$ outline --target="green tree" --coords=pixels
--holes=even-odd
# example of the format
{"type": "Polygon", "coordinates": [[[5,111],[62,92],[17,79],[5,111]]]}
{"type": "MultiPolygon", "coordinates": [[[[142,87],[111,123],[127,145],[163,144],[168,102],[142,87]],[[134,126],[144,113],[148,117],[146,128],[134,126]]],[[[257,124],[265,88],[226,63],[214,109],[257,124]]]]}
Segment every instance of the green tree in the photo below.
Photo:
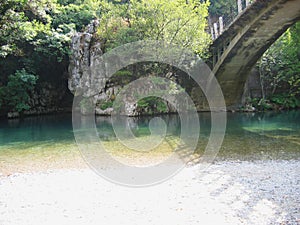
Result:
{"type": "MultiPolygon", "coordinates": [[[[104,0],[0,0],[0,78],[1,98],[6,98],[3,93],[12,90],[11,82],[14,76],[19,76],[20,71],[24,71],[28,74],[39,76],[36,87],[45,82],[58,85],[66,81],[67,77],[68,58],[70,53],[69,43],[75,31],[82,31],[92,19],[98,18],[100,22],[98,33],[99,38],[105,51],[123,44],[139,40],[146,40],[150,39],[161,40],[188,48],[205,58],[210,41],[210,37],[206,32],[209,1],[204,2],[193,0],[189,1],[183,0],[130,0],[116,0],[112,1],[104,0]]],[[[162,74],[170,69],[166,66],[158,68],[155,64],[151,65],[137,65],[129,66],[128,70],[132,76],[125,76],[130,80],[141,74],[138,70],[146,69],[147,73],[155,73],[162,74]]],[[[16,91],[23,91],[20,85],[15,85],[16,91]]],[[[0,98],[2,106],[9,103],[0,98]]],[[[15,108],[15,110],[24,110],[27,106],[15,108]]],[[[25,100],[19,100],[26,105],[25,100]]]]}
{"type": "Polygon", "coordinates": [[[263,98],[270,97],[271,101],[283,105],[287,108],[293,108],[298,106],[298,100],[300,96],[300,27],[300,23],[296,23],[294,26],[289,29],[268,49],[260,60],[258,64],[259,69],[262,88],[263,98]]]}
{"type": "Polygon", "coordinates": [[[217,18],[221,16],[225,17],[225,21],[232,21],[237,15],[237,1],[235,0],[210,0],[209,12],[212,17],[216,17],[217,18]]]}
{"type": "Polygon", "coordinates": [[[30,108],[29,102],[30,98],[30,94],[33,90],[35,85],[38,78],[38,77],[32,74],[30,74],[24,69],[21,70],[17,70],[15,74],[9,76],[7,85],[3,87],[4,86],[0,87],[0,106],[4,106],[6,111],[14,111],[21,112],[25,110],[29,110],[30,108]]]}
{"type": "MultiPolygon", "coordinates": [[[[44,82],[50,83],[55,86],[61,85],[67,78],[68,57],[70,53],[69,45],[71,38],[75,31],[80,30],[99,14],[99,0],[4,0],[0,0],[0,76],[0,87],[7,87],[10,80],[10,75],[16,73],[16,71],[24,69],[31,74],[35,74],[39,76],[37,87],[44,82]]],[[[18,85],[14,88],[20,88],[18,85]]],[[[3,100],[2,102],[2,110],[3,108],[3,100]]]]}
{"type": "Polygon", "coordinates": [[[71,27],[76,29],[78,31],[82,30],[84,27],[90,23],[92,19],[99,17],[101,13],[101,1],[97,0],[86,0],[76,1],[74,0],[70,1],[62,0],[57,2],[61,3],[57,5],[55,10],[51,13],[52,19],[52,25],[55,29],[63,25],[69,27],[71,24],[71,27]]]}
{"type": "Polygon", "coordinates": [[[127,4],[113,5],[112,3],[106,2],[102,4],[103,15],[101,18],[99,30],[99,35],[105,42],[108,49],[130,42],[137,40],[145,40],[149,39],[166,41],[167,43],[176,44],[184,47],[189,48],[199,55],[204,56],[211,39],[205,30],[207,26],[208,7],[209,2],[202,3],[194,0],[190,1],[180,0],[175,0],[171,1],[165,0],[132,0],[127,4]]]}

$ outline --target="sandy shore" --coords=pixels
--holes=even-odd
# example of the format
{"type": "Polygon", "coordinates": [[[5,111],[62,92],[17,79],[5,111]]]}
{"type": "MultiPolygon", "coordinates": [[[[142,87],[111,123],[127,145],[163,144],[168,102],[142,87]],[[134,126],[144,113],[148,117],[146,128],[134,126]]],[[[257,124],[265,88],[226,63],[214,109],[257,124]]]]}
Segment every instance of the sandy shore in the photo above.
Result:
{"type": "Polygon", "coordinates": [[[161,184],[145,188],[132,188],[115,185],[103,179],[89,169],[64,169],[42,172],[15,174],[8,176],[2,176],[0,180],[0,225],[39,225],[44,224],[75,225],[79,224],[86,225],[94,224],[117,225],[128,224],[132,225],[163,224],[182,225],[205,224],[228,224],[232,225],[239,224],[300,224],[300,161],[269,161],[259,162],[219,162],[200,172],[197,166],[188,167],[171,179],[161,184]]]}

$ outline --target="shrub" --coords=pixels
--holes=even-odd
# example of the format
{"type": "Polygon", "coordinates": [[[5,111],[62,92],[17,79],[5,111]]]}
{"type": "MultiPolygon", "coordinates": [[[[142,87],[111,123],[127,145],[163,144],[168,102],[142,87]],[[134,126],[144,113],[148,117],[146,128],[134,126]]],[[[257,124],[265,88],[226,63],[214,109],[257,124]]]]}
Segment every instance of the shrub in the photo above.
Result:
{"type": "Polygon", "coordinates": [[[137,104],[138,108],[137,106],[138,111],[142,114],[151,114],[162,113],[166,113],[168,112],[168,108],[166,104],[161,98],[153,96],[150,96],[139,100],[137,104]]]}
{"type": "Polygon", "coordinates": [[[21,112],[25,110],[29,110],[30,108],[29,102],[30,98],[30,92],[32,92],[33,91],[37,81],[38,77],[34,75],[29,73],[24,69],[20,70],[17,70],[14,74],[9,76],[7,85],[0,88],[0,106],[4,105],[7,106],[6,110],[10,111],[14,111],[21,112]]]}

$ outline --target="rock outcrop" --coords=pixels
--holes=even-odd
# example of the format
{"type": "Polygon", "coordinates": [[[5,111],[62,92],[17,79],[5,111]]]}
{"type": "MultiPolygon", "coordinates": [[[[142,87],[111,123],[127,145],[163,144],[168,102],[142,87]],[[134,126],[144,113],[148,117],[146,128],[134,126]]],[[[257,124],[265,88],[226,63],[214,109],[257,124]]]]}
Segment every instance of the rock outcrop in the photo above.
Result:
{"type": "MultiPolygon", "coordinates": [[[[74,35],[72,39],[70,48],[72,53],[70,57],[69,72],[68,89],[74,94],[76,90],[80,88],[85,89],[90,88],[92,84],[91,83],[91,73],[90,66],[95,63],[95,57],[101,55],[102,55],[101,44],[96,38],[96,34],[97,28],[99,22],[95,19],[91,24],[87,26],[86,30],[83,32],[79,32],[74,35]]],[[[106,82],[105,77],[103,77],[103,82],[106,82]]]]}
{"type": "MultiPolygon", "coordinates": [[[[139,78],[154,75],[148,72],[135,74],[114,76],[110,78],[106,75],[105,66],[98,66],[102,64],[99,59],[103,53],[102,51],[103,45],[97,36],[97,29],[99,22],[95,20],[82,32],[78,32],[73,36],[71,44],[71,53],[69,68],[68,88],[73,94],[82,96],[83,98],[78,105],[78,109],[82,114],[95,113],[99,115],[109,115],[113,113],[113,104],[117,94],[128,84],[133,81],[132,77],[139,78]],[[123,77],[127,76],[127,80],[123,77]]],[[[155,110],[155,102],[153,107],[149,106],[148,109],[141,109],[137,103],[137,99],[133,96],[138,94],[145,96],[147,93],[147,89],[154,83],[145,81],[139,87],[138,93],[132,93],[121,96],[122,108],[118,113],[129,116],[135,116],[149,114],[162,113],[159,111],[155,110]]],[[[167,72],[165,78],[178,82],[178,74],[171,72],[167,72]]],[[[162,101],[167,105],[167,109],[163,109],[164,113],[176,112],[175,107],[164,100],[162,101]]],[[[173,88],[164,86],[162,90],[169,91],[173,88]]],[[[186,83],[188,79],[182,79],[186,83]]],[[[178,92],[178,90],[172,90],[173,91],[178,92]]]]}
{"type": "MultiPolygon", "coordinates": [[[[99,70],[99,58],[103,53],[101,49],[102,42],[97,37],[97,29],[99,22],[94,19],[87,27],[84,32],[79,32],[74,35],[71,42],[71,51],[72,53],[70,58],[69,71],[68,88],[72,93],[79,92],[84,97],[91,99],[96,106],[95,113],[99,115],[109,115],[113,112],[112,103],[115,94],[123,87],[108,80],[105,71],[97,71],[97,75],[96,77],[92,68],[97,67],[99,70]]],[[[84,114],[88,113],[88,109],[85,109],[85,103],[80,104],[80,111],[84,114]]],[[[129,116],[131,116],[135,113],[130,113],[129,116]]],[[[129,107],[133,108],[136,106],[131,106],[129,107]]]]}

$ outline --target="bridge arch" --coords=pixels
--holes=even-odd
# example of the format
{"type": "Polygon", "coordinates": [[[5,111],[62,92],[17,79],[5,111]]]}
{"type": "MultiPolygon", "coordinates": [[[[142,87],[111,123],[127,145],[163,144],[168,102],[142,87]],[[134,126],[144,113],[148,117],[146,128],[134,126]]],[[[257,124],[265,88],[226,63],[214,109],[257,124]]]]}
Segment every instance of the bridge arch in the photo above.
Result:
{"type": "Polygon", "coordinates": [[[211,47],[212,56],[210,60],[214,73],[218,80],[223,91],[227,107],[229,108],[235,108],[240,104],[245,84],[248,76],[251,70],[266,50],[291,26],[295,23],[300,20],[300,0],[256,0],[241,13],[220,36],[215,39],[211,47]]]}

